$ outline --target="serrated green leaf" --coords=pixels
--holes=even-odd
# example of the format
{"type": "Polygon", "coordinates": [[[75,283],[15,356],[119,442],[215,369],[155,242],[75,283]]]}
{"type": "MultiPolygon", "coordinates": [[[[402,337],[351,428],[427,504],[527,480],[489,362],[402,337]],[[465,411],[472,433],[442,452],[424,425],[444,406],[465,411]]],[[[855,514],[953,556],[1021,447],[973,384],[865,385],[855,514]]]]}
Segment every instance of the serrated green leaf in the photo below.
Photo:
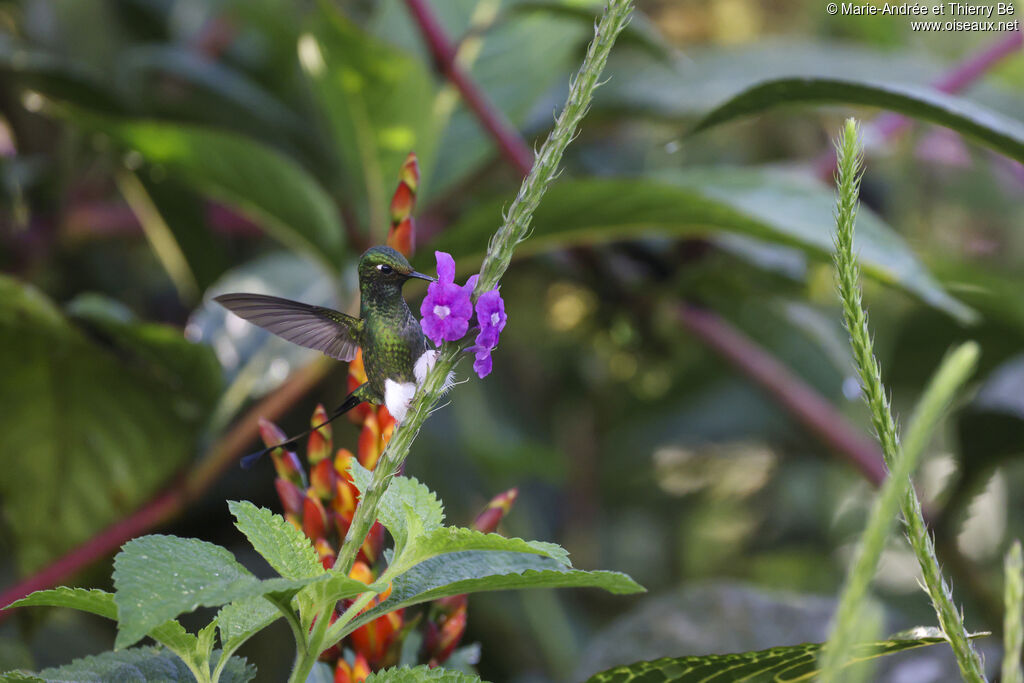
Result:
{"type": "Polygon", "coordinates": [[[704,117],[690,132],[696,133],[732,120],[758,113],[781,104],[790,105],[800,103],[865,105],[883,108],[947,127],[1007,157],[1024,162],[1024,122],[1010,118],[967,100],[926,87],[910,84],[899,84],[837,78],[782,78],[756,84],[722,104],[704,117]]]}
{"type": "Polygon", "coordinates": [[[223,646],[232,651],[250,637],[283,616],[279,609],[262,596],[254,596],[227,604],[218,612],[217,621],[223,646]]]}
{"type": "MultiPolygon", "coordinates": [[[[78,659],[64,666],[46,669],[36,674],[34,678],[14,678],[8,680],[41,680],[47,683],[109,683],[113,681],[145,681],[165,683],[194,683],[195,678],[183,661],[166,649],[150,647],[140,647],[78,659]]],[[[255,678],[256,669],[242,658],[232,658],[225,667],[220,679],[221,683],[245,683],[255,678]]]]}
{"type": "MultiPolygon", "coordinates": [[[[684,680],[696,683],[707,681],[743,680],[752,683],[769,683],[811,680],[818,671],[818,659],[823,645],[818,642],[798,645],[779,647],[753,652],[665,658],[616,667],[593,675],[586,683],[658,683],[684,680]]],[[[934,629],[916,629],[921,635],[899,634],[888,640],[854,647],[852,663],[872,659],[915,648],[948,642],[934,629]]],[[[981,637],[988,634],[975,634],[971,637],[981,637]]]]}
{"type": "Polygon", "coordinates": [[[492,533],[484,533],[476,530],[458,527],[443,527],[426,534],[417,539],[403,556],[387,570],[392,573],[439,555],[464,551],[500,551],[542,555],[552,559],[561,565],[571,567],[567,551],[556,544],[538,541],[528,541],[518,538],[511,538],[492,533]]]}
{"type": "MultiPolygon", "coordinates": [[[[822,260],[830,258],[833,248],[829,226],[833,224],[834,191],[812,179],[773,169],[710,168],[656,174],[643,178],[564,180],[550,187],[533,217],[531,238],[517,247],[516,258],[560,248],[650,237],[685,237],[719,232],[736,233],[799,248],[822,260]]],[[[923,266],[900,236],[867,208],[859,210],[856,243],[864,273],[887,284],[896,286],[963,321],[974,319],[975,312],[947,293],[923,266]]],[[[468,269],[485,252],[491,231],[500,220],[503,202],[496,202],[472,211],[436,239],[435,249],[464,255],[459,264],[468,269]]]]}
{"type": "Polygon", "coordinates": [[[150,535],[130,541],[115,558],[114,578],[119,625],[116,647],[123,648],[135,643],[157,625],[200,606],[217,606],[258,595],[275,594],[290,597],[317,578],[295,579],[275,578],[261,581],[251,574],[224,548],[195,539],[185,539],[172,536],[150,535]]]}
{"type": "Polygon", "coordinates": [[[312,175],[288,157],[270,147],[246,137],[221,130],[188,124],[141,120],[125,120],[103,117],[75,110],[68,117],[87,128],[108,135],[118,146],[138,153],[149,163],[158,165],[169,175],[208,195],[233,206],[249,216],[285,245],[315,256],[330,270],[341,260],[344,241],[343,229],[332,199],[312,175]]]}
{"type": "MultiPolygon", "coordinates": [[[[546,555],[520,551],[516,552],[488,550],[480,551],[451,552],[430,557],[393,579],[391,593],[387,600],[351,623],[345,631],[350,632],[359,626],[395,609],[453,595],[494,590],[567,587],[587,587],[600,588],[616,594],[643,592],[643,588],[629,577],[618,572],[573,570],[546,555]]],[[[524,544],[520,539],[507,539],[524,544]]]]}
{"type": "MultiPolygon", "coordinates": [[[[71,608],[87,612],[117,621],[117,607],[114,594],[98,589],[89,590],[80,588],[59,587],[33,593],[13,603],[8,607],[47,606],[71,608]]],[[[194,652],[197,642],[196,637],[188,632],[176,621],[169,620],[150,631],[148,635],[183,658],[187,658],[194,652]]]]}
{"type": "Polygon", "coordinates": [[[365,679],[366,683],[419,683],[429,681],[439,683],[482,683],[480,677],[461,672],[438,667],[432,668],[423,665],[411,668],[395,667],[372,673],[365,679]]]}
{"type": "Polygon", "coordinates": [[[115,603],[113,594],[99,589],[87,589],[62,586],[52,589],[37,591],[8,605],[5,609],[33,606],[42,606],[65,607],[87,612],[113,620],[117,620],[117,607],[115,603]]]}
{"type": "Polygon", "coordinates": [[[6,524],[12,535],[20,568],[28,573],[93,536],[99,530],[124,518],[155,493],[195,453],[198,437],[220,390],[220,369],[211,348],[186,341],[180,330],[171,326],[92,316],[85,325],[64,315],[47,297],[31,286],[0,275],[0,406],[0,431],[4,436],[4,447],[19,457],[7,457],[0,483],[0,499],[6,524]]]}
{"type": "MultiPolygon", "coordinates": [[[[387,490],[382,497],[378,510],[378,520],[391,534],[395,542],[396,551],[401,552],[414,535],[432,532],[441,528],[444,520],[444,507],[432,491],[414,478],[398,476],[392,478],[387,490]]],[[[372,480],[373,473],[354,460],[350,469],[355,484],[361,495],[372,480]]]]}
{"type": "Polygon", "coordinates": [[[283,517],[264,508],[260,508],[246,501],[229,501],[228,505],[229,509],[236,519],[235,525],[248,539],[254,548],[282,577],[290,579],[302,579],[320,576],[326,572],[319,560],[312,545],[306,536],[283,517]]]}

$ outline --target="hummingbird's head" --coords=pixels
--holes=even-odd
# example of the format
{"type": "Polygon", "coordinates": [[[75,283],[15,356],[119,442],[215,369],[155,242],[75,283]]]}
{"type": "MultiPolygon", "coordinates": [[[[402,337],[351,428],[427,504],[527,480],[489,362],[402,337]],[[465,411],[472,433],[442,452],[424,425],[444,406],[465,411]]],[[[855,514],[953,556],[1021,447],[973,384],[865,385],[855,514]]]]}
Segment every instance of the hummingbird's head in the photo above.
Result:
{"type": "Polygon", "coordinates": [[[435,278],[415,271],[404,256],[393,248],[385,246],[375,246],[367,250],[362,256],[359,262],[358,270],[360,282],[364,284],[401,286],[407,280],[413,277],[435,282],[435,278]]]}

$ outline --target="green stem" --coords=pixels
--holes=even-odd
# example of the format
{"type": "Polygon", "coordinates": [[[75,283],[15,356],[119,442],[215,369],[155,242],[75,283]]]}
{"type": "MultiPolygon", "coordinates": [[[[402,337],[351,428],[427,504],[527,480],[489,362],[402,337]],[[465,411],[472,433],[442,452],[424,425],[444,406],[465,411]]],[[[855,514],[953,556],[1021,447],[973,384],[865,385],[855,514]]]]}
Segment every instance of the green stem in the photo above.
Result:
{"type": "Polygon", "coordinates": [[[1002,683],[1024,683],[1024,677],[1021,670],[1021,655],[1024,642],[1024,627],[1022,623],[1024,607],[1024,561],[1022,555],[1021,543],[1017,539],[1005,557],[1005,578],[1004,599],[1005,605],[1004,628],[1004,655],[1002,667],[1002,683]]]}
{"type": "MultiPolygon", "coordinates": [[[[579,124],[586,112],[615,39],[627,23],[632,7],[632,0],[609,0],[606,10],[598,24],[581,68],[572,82],[567,102],[554,127],[541,149],[502,225],[493,236],[482,267],[476,295],[496,287],[508,266],[515,246],[526,237],[532,215],[548,186],[555,177],[564,150],[575,136],[579,124]]],[[[336,563],[338,571],[349,572],[362,543],[376,518],[377,507],[390,479],[396,474],[407,456],[420,428],[443,393],[445,379],[454,368],[460,353],[459,346],[450,342],[443,345],[435,365],[418,389],[405,419],[396,429],[374,471],[374,475],[358,506],[336,563]]]]}
{"type": "MultiPolygon", "coordinates": [[[[854,226],[857,209],[862,161],[856,121],[848,119],[839,146],[839,198],[836,216],[837,229],[835,261],[838,273],[838,287],[853,353],[874,427],[888,466],[893,471],[899,462],[900,445],[878,362],[874,356],[866,314],[862,305],[859,284],[860,271],[853,249],[854,226]]],[[[954,652],[963,678],[972,683],[985,681],[981,659],[971,644],[960,612],[954,604],[951,592],[941,573],[933,542],[923,518],[919,501],[913,487],[909,485],[900,502],[908,539],[920,565],[926,589],[931,597],[939,622],[954,652]]]]}
{"type": "MultiPolygon", "coordinates": [[[[303,638],[301,646],[297,647],[296,662],[289,678],[289,683],[305,683],[321,652],[329,646],[324,646],[324,638],[330,619],[330,613],[334,608],[333,604],[326,604],[320,609],[312,630],[307,641],[303,638]]],[[[291,613],[291,619],[286,616],[294,631],[298,623],[293,612],[286,610],[291,613]]]]}
{"type": "Polygon", "coordinates": [[[932,379],[914,411],[902,452],[897,454],[896,462],[874,503],[841,596],[829,642],[825,649],[821,677],[822,682],[837,680],[840,669],[850,661],[850,653],[861,619],[864,602],[880,556],[898,513],[900,501],[904,499],[910,486],[910,478],[938,423],[956,394],[974,371],[979,353],[978,345],[969,341],[948,355],[932,379]]]}

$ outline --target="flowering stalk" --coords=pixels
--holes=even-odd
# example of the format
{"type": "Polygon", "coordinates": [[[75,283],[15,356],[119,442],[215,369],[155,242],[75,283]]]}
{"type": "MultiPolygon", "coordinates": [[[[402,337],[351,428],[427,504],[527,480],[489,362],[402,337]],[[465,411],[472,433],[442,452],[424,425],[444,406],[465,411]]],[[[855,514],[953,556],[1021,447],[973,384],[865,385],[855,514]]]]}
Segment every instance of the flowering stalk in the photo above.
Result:
{"type": "Polygon", "coordinates": [[[977,344],[969,341],[950,353],[933,377],[914,411],[902,450],[873,505],[867,526],[862,535],[841,596],[830,638],[825,650],[821,676],[822,681],[837,680],[840,669],[848,662],[861,619],[864,602],[880,556],[898,513],[899,502],[906,497],[910,485],[910,478],[939,421],[957,392],[974,370],[979,352],[977,344]]]}
{"type": "MultiPolygon", "coordinates": [[[[837,224],[835,261],[838,274],[838,287],[851,346],[874,427],[888,467],[894,471],[900,462],[900,446],[895,423],[881,378],[881,371],[874,354],[865,310],[862,305],[859,285],[860,269],[853,250],[854,223],[857,211],[862,162],[862,151],[856,121],[848,119],[839,146],[839,198],[836,215],[837,224]]],[[[985,681],[981,660],[971,644],[960,612],[953,603],[952,594],[941,573],[933,542],[924,521],[919,501],[912,485],[908,487],[900,502],[908,539],[917,557],[926,586],[945,636],[949,640],[964,679],[973,683],[985,681]]]]}
{"type": "MultiPolygon", "coordinates": [[[[564,150],[575,135],[577,128],[589,105],[615,39],[627,23],[632,7],[632,0],[610,0],[606,9],[596,28],[595,37],[589,46],[582,67],[572,83],[566,105],[540,151],[532,168],[507,214],[503,224],[492,237],[475,290],[477,295],[495,288],[509,264],[515,245],[525,238],[532,215],[548,185],[554,178],[564,150]]],[[[369,530],[384,492],[390,480],[398,471],[429,412],[442,395],[448,374],[455,367],[460,351],[452,342],[442,346],[435,364],[418,389],[405,419],[395,431],[358,506],[336,566],[342,571],[348,571],[354,561],[358,544],[369,530]]],[[[327,641],[331,645],[331,638],[339,633],[340,629],[329,633],[327,641]]]]}
{"type": "Polygon", "coordinates": [[[1024,560],[1022,556],[1021,542],[1017,539],[1005,557],[1005,579],[1004,598],[1005,606],[1004,629],[1004,657],[1002,667],[1002,683],[1024,683],[1024,675],[1021,670],[1022,643],[1024,645],[1024,626],[1021,621],[1024,617],[1024,560]]]}

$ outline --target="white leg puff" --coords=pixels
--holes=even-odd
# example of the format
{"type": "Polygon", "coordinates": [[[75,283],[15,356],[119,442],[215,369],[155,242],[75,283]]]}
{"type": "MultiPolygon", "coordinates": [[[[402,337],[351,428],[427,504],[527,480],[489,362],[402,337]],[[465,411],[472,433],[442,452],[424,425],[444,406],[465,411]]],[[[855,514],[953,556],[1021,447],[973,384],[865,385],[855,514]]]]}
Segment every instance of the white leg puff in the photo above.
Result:
{"type": "MultiPolygon", "coordinates": [[[[414,365],[414,374],[417,386],[422,384],[428,371],[435,365],[439,352],[436,350],[428,350],[421,355],[414,365]]],[[[447,392],[454,384],[455,374],[451,371],[448,375],[442,388],[442,393],[447,392]]]]}
{"type": "Polygon", "coordinates": [[[390,379],[385,379],[385,404],[389,412],[394,418],[397,423],[403,422],[416,390],[416,384],[410,382],[400,383],[390,379]]]}

